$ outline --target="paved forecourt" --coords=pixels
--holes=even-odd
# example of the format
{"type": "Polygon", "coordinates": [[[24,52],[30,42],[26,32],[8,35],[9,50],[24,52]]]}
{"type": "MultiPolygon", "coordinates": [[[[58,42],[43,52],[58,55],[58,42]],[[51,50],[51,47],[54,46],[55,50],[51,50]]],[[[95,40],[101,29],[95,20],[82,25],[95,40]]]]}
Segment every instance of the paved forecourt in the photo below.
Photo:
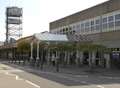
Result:
{"type": "MultiPolygon", "coordinates": [[[[85,75],[79,75],[65,74],[61,73],[47,72],[46,70],[46,72],[38,70],[36,72],[38,71],[38,74],[35,73],[35,69],[30,69],[29,67],[29,72],[27,72],[19,69],[18,70],[19,66],[16,66],[16,68],[4,64],[0,64],[0,88],[120,88],[120,77],[111,77],[99,75],[100,76],[87,74],[85,75]]],[[[27,68],[22,67],[25,69],[27,68]]]]}
{"type": "Polygon", "coordinates": [[[22,70],[16,69],[3,64],[0,64],[0,88],[39,88],[41,87],[37,85],[28,80],[21,78],[17,75],[16,74],[12,74],[12,72],[24,72],[22,70]]]}

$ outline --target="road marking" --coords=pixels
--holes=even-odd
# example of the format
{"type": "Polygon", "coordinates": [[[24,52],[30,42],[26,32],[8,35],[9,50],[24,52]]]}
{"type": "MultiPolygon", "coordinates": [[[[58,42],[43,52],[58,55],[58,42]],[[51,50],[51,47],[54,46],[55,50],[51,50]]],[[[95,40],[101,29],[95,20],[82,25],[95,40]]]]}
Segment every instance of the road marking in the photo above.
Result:
{"type": "Polygon", "coordinates": [[[100,76],[100,78],[112,79],[117,79],[115,80],[120,79],[120,77],[116,77],[104,76],[100,76]]]}
{"type": "Polygon", "coordinates": [[[10,74],[9,72],[5,72],[5,74],[11,76],[16,76],[14,74],[10,74]]]}
{"type": "Polygon", "coordinates": [[[18,76],[19,75],[12,74],[8,72],[5,72],[5,74],[10,76],[14,76],[16,80],[24,80],[22,79],[18,76]]]}
{"type": "Polygon", "coordinates": [[[15,70],[11,69],[13,70],[0,70],[0,73],[7,72],[23,72],[25,71],[14,69],[15,70]]]}
{"type": "Polygon", "coordinates": [[[106,88],[104,86],[98,85],[96,86],[99,88],[106,88]]]}
{"type": "Polygon", "coordinates": [[[32,85],[33,86],[37,88],[40,88],[40,86],[28,80],[25,80],[26,83],[27,81],[27,83],[32,85]]]}
{"type": "Polygon", "coordinates": [[[16,80],[24,80],[20,78],[18,78],[20,77],[16,75],[16,80]]]}
{"type": "Polygon", "coordinates": [[[35,88],[40,88],[40,86],[28,80],[26,80],[19,78],[19,76],[14,74],[8,73],[10,72],[5,72],[5,74],[10,76],[14,76],[16,80],[23,80],[31,85],[37,87],[35,88]]]}

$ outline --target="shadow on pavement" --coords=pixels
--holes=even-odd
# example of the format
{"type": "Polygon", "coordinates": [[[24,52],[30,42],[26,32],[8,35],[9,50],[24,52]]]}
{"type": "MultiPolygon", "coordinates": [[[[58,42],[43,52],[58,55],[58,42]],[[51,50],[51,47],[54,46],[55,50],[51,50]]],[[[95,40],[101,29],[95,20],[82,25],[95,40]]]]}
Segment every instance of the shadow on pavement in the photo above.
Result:
{"type": "Polygon", "coordinates": [[[83,74],[71,74],[67,73],[69,74],[63,72],[63,71],[60,72],[50,71],[51,69],[49,71],[43,70],[42,71],[39,69],[31,67],[31,68],[27,66],[23,66],[23,67],[20,65],[5,63],[6,64],[15,68],[17,68],[25,71],[36,75],[49,80],[54,81],[63,85],[70,86],[86,86],[94,84],[95,85],[100,85],[107,84],[105,85],[112,84],[110,85],[115,84],[120,84],[120,77],[119,79],[120,75],[119,77],[116,77],[112,76],[114,77],[105,76],[105,74],[102,74],[102,71],[101,74],[99,72],[93,73],[86,72],[85,74],[81,73],[83,74]],[[82,75],[84,76],[85,75],[89,76],[87,77],[82,77],[82,75]]]}

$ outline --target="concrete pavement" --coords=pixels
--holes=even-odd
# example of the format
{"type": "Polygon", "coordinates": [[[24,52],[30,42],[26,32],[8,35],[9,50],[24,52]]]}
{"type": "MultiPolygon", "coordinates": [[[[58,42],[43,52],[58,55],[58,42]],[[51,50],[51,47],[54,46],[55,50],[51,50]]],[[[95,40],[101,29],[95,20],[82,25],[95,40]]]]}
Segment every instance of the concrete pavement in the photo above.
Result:
{"type": "Polygon", "coordinates": [[[39,88],[41,87],[37,85],[26,79],[22,78],[15,74],[12,73],[14,72],[19,72],[19,73],[24,71],[17,69],[16,69],[6,65],[2,64],[0,64],[0,88],[39,88]]]}
{"type": "MultiPolygon", "coordinates": [[[[48,71],[44,70],[42,71],[34,68],[34,69],[32,68],[24,67],[13,64],[8,66],[7,65],[4,66],[7,66],[7,67],[3,69],[7,69],[10,74],[14,74],[18,76],[21,79],[28,80],[27,82],[32,84],[35,85],[40,86],[40,88],[120,88],[120,77],[111,77],[103,75],[97,74],[98,75],[94,74],[88,74],[90,73],[85,74],[81,73],[83,74],[69,74],[61,72],[59,73],[52,71],[48,71]],[[16,71],[12,71],[13,68],[16,71]],[[10,69],[8,69],[9,67],[10,69]],[[11,71],[9,70],[11,69],[11,71]]],[[[27,87],[23,87],[21,88],[25,88],[27,87]]]]}
{"type": "Polygon", "coordinates": [[[37,88],[32,85],[21,79],[16,77],[17,76],[12,76],[4,74],[5,73],[0,73],[0,88],[37,88]]]}

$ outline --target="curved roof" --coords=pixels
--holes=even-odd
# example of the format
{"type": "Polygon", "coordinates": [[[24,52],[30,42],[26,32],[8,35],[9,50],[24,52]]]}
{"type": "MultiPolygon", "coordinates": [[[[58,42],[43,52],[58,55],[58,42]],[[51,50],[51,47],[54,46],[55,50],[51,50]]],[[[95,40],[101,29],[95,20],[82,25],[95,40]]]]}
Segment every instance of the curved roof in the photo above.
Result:
{"type": "Polygon", "coordinates": [[[58,34],[46,33],[37,33],[33,35],[35,36],[35,38],[40,41],[51,42],[67,42],[68,40],[67,36],[62,34],[58,34]]]}

